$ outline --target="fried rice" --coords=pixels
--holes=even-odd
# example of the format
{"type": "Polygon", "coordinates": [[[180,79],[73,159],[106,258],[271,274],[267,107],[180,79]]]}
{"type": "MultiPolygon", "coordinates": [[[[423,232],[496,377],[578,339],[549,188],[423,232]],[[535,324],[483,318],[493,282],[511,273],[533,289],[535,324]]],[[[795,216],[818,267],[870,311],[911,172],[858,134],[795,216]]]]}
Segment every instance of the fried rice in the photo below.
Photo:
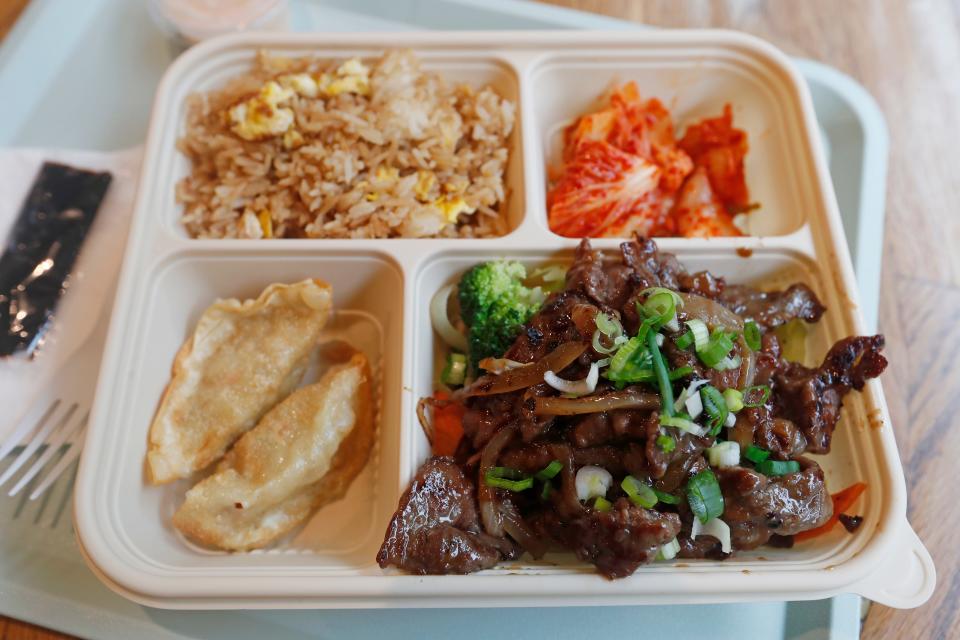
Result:
{"type": "Polygon", "coordinates": [[[250,72],[232,80],[223,88],[189,97],[185,132],[177,146],[190,160],[190,173],[177,184],[177,201],[183,205],[182,224],[193,238],[306,238],[481,237],[501,235],[506,231],[504,175],[509,157],[508,140],[514,125],[515,105],[488,87],[450,86],[439,74],[423,70],[410,50],[389,51],[368,67],[357,59],[333,61],[315,58],[279,58],[260,52],[250,72]]]}

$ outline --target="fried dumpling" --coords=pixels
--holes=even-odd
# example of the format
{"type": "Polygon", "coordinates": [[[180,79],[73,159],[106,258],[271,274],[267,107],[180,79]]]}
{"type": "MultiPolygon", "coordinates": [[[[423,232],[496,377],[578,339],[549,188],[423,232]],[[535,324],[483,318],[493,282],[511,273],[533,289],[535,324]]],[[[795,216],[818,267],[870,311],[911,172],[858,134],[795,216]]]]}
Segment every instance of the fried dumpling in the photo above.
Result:
{"type": "Polygon", "coordinates": [[[267,411],[291,392],[300,382],[332,307],[332,288],[322,280],[305,280],[296,284],[271,284],[254,300],[241,301],[234,299],[217,301],[203,313],[193,334],[182,347],[175,358],[172,375],[150,429],[147,462],[148,477],[156,485],[188,476],[216,461],[237,438],[256,424],[267,411]]]}
{"type": "Polygon", "coordinates": [[[262,547],[306,520],[315,509],[342,497],[366,463],[374,438],[374,420],[371,396],[371,376],[366,358],[358,352],[347,363],[333,367],[316,383],[297,390],[264,416],[258,425],[240,438],[211,475],[188,491],[184,502],[174,515],[173,525],[190,538],[204,544],[228,550],[245,550],[262,547]]]}

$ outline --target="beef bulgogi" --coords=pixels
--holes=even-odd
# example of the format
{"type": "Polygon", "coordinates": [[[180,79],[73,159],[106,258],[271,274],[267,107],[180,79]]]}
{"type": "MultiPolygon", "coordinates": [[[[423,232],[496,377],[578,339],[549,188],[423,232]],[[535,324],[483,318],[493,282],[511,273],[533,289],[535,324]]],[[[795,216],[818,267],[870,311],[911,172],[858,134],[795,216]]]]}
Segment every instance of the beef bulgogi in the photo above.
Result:
{"type": "Polygon", "coordinates": [[[804,283],[780,291],[762,292],[705,272],[689,273],[672,254],[659,252],[654,242],[640,237],[622,244],[618,256],[596,251],[583,239],[561,289],[550,294],[535,313],[515,329],[516,338],[501,358],[480,361],[486,372],[454,392],[422,400],[421,418],[429,429],[429,407],[436,423],[454,413],[463,432],[453,456],[429,458],[401,500],[377,559],[380,564],[418,573],[469,573],[525,551],[537,559],[554,547],[569,550],[610,578],[624,577],[657,558],[725,558],[737,550],[789,543],[793,536],[836,520],[822,469],[804,453],[828,454],[844,395],[884,371],[883,336],[849,337],[834,344],[819,367],[811,368],[784,359],[775,328],[792,321],[818,322],[826,308],[804,283]]]}

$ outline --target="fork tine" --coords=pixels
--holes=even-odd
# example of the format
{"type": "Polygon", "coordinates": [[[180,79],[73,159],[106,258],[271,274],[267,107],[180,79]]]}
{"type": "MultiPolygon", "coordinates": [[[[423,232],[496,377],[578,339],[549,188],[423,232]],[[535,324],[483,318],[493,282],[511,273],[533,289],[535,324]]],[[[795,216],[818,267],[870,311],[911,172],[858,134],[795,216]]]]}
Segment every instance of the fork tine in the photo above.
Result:
{"type": "Polygon", "coordinates": [[[62,428],[77,409],[77,405],[73,404],[67,411],[59,421],[49,420],[40,430],[35,433],[33,438],[0,478],[0,488],[6,483],[47,439],[52,432],[56,429],[62,428]]]}
{"type": "Polygon", "coordinates": [[[21,418],[20,422],[4,443],[0,447],[0,459],[4,458],[30,433],[41,425],[47,422],[59,404],[61,400],[54,400],[43,414],[38,420],[34,421],[35,411],[29,411],[21,418]]]}
{"type": "Polygon", "coordinates": [[[86,428],[86,421],[84,421],[84,426],[78,433],[76,441],[72,444],[66,453],[44,478],[40,484],[29,495],[29,500],[35,500],[54,483],[63,472],[79,455],[82,449],[86,428]]]}
{"type": "Polygon", "coordinates": [[[60,429],[49,442],[45,451],[40,457],[23,475],[8,493],[8,496],[13,497],[35,476],[41,471],[69,437],[78,429],[86,425],[89,415],[89,411],[82,419],[60,429]]]}
{"type": "MultiPolygon", "coordinates": [[[[74,460],[64,469],[69,469],[64,476],[66,480],[64,489],[60,498],[57,510],[50,525],[51,528],[56,528],[59,524],[64,513],[68,514],[67,521],[72,523],[69,516],[70,512],[69,506],[70,506],[76,479],[77,469],[79,464],[79,460],[74,460]]],[[[45,495],[51,496],[55,493],[53,489],[45,495]]],[[[31,493],[31,500],[35,499],[34,493],[31,493]]],[[[37,490],[42,492],[43,488],[37,490]]]]}

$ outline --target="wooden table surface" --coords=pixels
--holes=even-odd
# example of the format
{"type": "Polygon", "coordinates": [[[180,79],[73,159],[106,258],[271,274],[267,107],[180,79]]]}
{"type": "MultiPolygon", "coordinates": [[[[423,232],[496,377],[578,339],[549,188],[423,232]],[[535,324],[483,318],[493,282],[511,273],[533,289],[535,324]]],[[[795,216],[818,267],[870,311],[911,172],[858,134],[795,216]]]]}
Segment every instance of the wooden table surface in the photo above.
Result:
{"type": "MultiPolygon", "coordinates": [[[[938,569],[939,585],[930,603],[913,611],[900,611],[874,605],[866,621],[863,638],[960,638],[960,548],[953,537],[954,527],[960,529],[960,505],[951,489],[957,464],[949,452],[960,452],[960,430],[952,427],[960,408],[960,370],[953,361],[960,348],[960,180],[953,153],[960,148],[960,2],[924,0],[806,0],[801,3],[780,0],[548,0],[554,4],[667,27],[718,27],[742,30],[770,40],[790,54],[823,61],[856,78],[875,96],[884,112],[890,129],[891,147],[879,329],[886,335],[890,367],[883,380],[907,477],[910,520],[930,550],[938,569]]],[[[0,639],[11,640],[68,637],[0,616],[0,639]]],[[[7,32],[27,0],[0,0],[0,39],[7,32]]]]}

